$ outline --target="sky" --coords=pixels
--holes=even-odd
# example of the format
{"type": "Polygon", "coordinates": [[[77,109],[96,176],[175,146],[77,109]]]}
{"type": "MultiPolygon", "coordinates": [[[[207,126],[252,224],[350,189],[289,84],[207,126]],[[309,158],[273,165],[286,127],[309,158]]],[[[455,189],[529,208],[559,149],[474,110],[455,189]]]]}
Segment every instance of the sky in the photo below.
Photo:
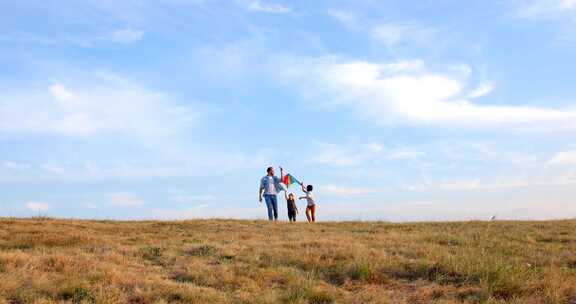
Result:
{"type": "MultiPolygon", "coordinates": [[[[258,203],[258,184],[268,166],[283,167],[304,183],[314,185],[318,220],[360,220],[415,221],[504,219],[551,219],[576,217],[576,91],[576,0],[436,0],[432,1],[344,0],[293,1],[281,0],[124,0],[83,0],[79,1],[0,0],[0,216],[20,217],[41,216],[96,219],[266,218],[265,206],[258,203]]],[[[287,219],[284,198],[280,199],[280,218],[287,219]]]]}

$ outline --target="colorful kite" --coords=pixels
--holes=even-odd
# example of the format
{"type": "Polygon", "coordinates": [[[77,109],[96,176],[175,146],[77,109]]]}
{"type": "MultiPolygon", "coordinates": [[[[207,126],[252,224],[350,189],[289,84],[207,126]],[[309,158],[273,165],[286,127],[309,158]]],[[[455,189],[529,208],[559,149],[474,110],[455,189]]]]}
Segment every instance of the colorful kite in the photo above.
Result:
{"type": "Polygon", "coordinates": [[[287,186],[288,188],[291,184],[296,183],[300,184],[300,182],[291,175],[290,174],[286,174],[282,179],[281,182],[287,186]]]}

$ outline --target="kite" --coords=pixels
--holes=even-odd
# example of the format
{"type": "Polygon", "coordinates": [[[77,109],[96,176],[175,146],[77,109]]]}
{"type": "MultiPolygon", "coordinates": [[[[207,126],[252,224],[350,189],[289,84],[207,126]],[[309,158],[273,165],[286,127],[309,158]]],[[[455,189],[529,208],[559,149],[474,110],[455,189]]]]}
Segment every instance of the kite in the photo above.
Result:
{"type": "Polygon", "coordinates": [[[296,183],[301,184],[301,183],[290,174],[286,174],[282,179],[281,182],[287,186],[288,187],[292,184],[296,183]]]}

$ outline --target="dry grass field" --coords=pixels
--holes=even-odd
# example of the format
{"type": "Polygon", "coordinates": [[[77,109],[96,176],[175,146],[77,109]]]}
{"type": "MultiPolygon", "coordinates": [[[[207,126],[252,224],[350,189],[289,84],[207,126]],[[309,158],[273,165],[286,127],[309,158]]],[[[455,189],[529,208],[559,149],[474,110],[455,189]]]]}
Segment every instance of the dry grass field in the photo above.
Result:
{"type": "Polygon", "coordinates": [[[134,222],[38,219],[0,219],[0,303],[314,303],[576,303],[576,221],[524,222],[475,222],[394,224],[380,222],[351,222],[306,224],[272,223],[263,221],[205,220],[166,222],[148,221],[134,222]]]}

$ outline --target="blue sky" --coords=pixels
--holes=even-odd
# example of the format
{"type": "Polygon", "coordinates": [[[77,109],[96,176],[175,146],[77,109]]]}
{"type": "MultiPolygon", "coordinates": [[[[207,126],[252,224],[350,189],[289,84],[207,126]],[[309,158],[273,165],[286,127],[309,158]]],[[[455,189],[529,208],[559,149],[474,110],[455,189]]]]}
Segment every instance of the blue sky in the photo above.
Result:
{"type": "MultiPolygon", "coordinates": [[[[265,218],[265,208],[257,202],[258,182],[268,165],[283,166],[306,183],[316,186],[319,220],[390,220],[395,221],[485,219],[495,214],[500,218],[521,219],[575,218],[576,148],[576,89],[573,84],[576,67],[576,2],[572,0],[436,1],[356,1],[181,0],[153,1],[144,0],[24,1],[3,0],[0,7],[0,216],[30,216],[38,214],[61,217],[131,219],[173,219],[206,217],[265,218]]],[[[283,202],[280,215],[286,218],[283,202]]]]}

